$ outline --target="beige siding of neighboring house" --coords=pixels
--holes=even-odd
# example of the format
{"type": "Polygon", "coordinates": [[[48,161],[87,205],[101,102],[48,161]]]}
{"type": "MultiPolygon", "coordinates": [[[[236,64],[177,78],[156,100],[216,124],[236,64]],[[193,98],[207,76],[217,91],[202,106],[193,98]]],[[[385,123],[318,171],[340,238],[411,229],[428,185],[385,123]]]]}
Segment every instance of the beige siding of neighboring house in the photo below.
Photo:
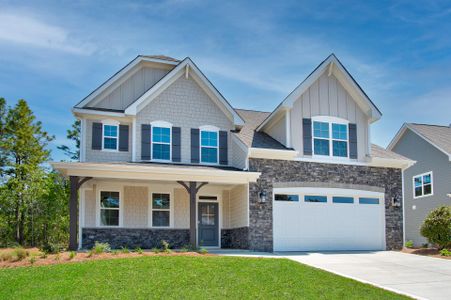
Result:
{"type": "Polygon", "coordinates": [[[230,190],[229,203],[229,228],[237,228],[241,227],[248,226],[248,202],[247,200],[248,194],[247,185],[239,185],[234,187],[230,190]]]}
{"type": "MultiPolygon", "coordinates": [[[[121,122],[122,125],[129,125],[129,144],[128,151],[122,151],[100,150],[92,150],[92,124],[96,122],[101,123],[103,120],[95,120],[87,119],[86,122],[86,128],[85,135],[86,133],[85,142],[85,161],[90,162],[118,162],[123,161],[123,162],[132,160],[132,123],[121,122]]],[[[106,116],[104,120],[112,118],[106,116]]]]}
{"type": "Polygon", "coordinates": [[[84,227],[95,227],[96,225],[96,199],[95,190],[85,190],[84,201],[84,227]]]}
{"type": "Polygon", "coordinates": [[[124,186],[123,207],[123,217],[124,219],[123,226],[129,228],[144,228],[148,226],[149,192],[147,187],[143,186],[124,186]]]}
{"type": "Polygon", "coordinates": [[[282,144],[286,146],[287,145],[286,138],[286,116],[284,113],[283,116],[274,123],[267,129],[264,131],[267,133],[276,140],[282,144]]]}
{"type": "Polygon", "coordinates": [[[187,192],[184,188],[176,188],[174,191],[174,227],[176,228],[185,229],[189,228],[190,223],[189,216],[189,196],[187,192]]]}
{"type": "Polygon", "coordinates": [[[302,129],[302,119],[317,116],[329,116],[341,118],[357,124],[358,154],[358,160],[363,161],[368,153],[369,138],[368,129],[368,119],[364,113],[339,82],[333,74],[330,76],[325,72],[318,80],[311,85],[309,89],[305,92],[294,102],[290,117],[291,123],[291,135],[292,147],[299,152],[302,157],[303,150],[302,129]]]}
{"type": "Polygon", "coordinates": [[[204,125],[212,125],[228,132],[228,159],[230,164],[232,154],[230,142],[231,137],[230,132],[233,128],[233,124],[231,120],[231,115],[227,116],[225,112],[221,110],[196,82],[190,78],[186,79],[184,75],[178,79],[138,113],[136,117],[137,123],[136,130],[137,146],[136,148],[137,160],[141,160],[141,124],[149,124],[154,121],[165,121],[170,123],[176,127],[181,127],[181,157],[182,163],[191,163],[191,128],[198,128],[204,125]]]}
{"type": "Polygon", "coordinates": [[[140,65],[131,70],[120,79],[118,83],[114,84],[105,90],[88,104],[88,106],[94,106],[98,108],[116,109],[123,110],[143,94],[170,71],[171,66],[164,66],[159,64],[141,63],[140,65]]]}

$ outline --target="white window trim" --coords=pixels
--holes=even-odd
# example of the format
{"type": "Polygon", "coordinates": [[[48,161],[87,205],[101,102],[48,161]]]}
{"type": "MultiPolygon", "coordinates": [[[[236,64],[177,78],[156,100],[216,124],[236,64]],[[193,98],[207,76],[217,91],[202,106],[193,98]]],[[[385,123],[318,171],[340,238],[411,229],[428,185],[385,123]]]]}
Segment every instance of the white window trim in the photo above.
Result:
{"type": "Polygon", "coordinates": [[[201,164],[210,165],[219,165],[219,128],[211,125],[206,125],[199,127],[199,160],[201,164]],[[202,141],[201,137],[202,135],[202,131],[216,132],[217,136],[217,145],[216,147],[210,146],[202,146],[202,141]],[[202,159],[202,147],[209,148],[216,148],[217,150],[217,158],[216,163],[207,162],[203,162],[202,159]]]}
{"type": "Polygon", "coordinates": [[[332,160],[340,160],[347,161],[351,160],[350,157],[350,153],[349,149],[350,145],[349,140],[349,121],[344,119],[330,116],[317,116],[311,118],[312,124],[311,128],[312,132],[311,131],[312,139],[312,157],[317,158],[324,158],[332,160]],[[314,134],[314,122],[321,122],[328,123],[329,129],[329,138],[315,137],[314,134]],[[329,155],[323,155],[315,154],[315,150],[314,141],[316,139],[327,140],[329,144],[329,155]],[[333,141],[345,141],[347,144],[347,157],[334,156],[333,153],[333,141]],[[347,140],[337,139],[333,138],[332,124],[346,125],[347,131],[347,140]]]}
{"type": "Polygon", "coordinates": [[[119,147],[119,128],[120,122],[119,122],[115,120],[108,119],[106,120],[102,120],[102,151],[115,152],[117,152],[119,147]],[[104,134],[106,125],[111,126],[116,126],[117,128],[117,135],[116,137],[110,136],[107,137],[110,138],[116,138],[117,142],[116,143],[116,149],[105,149],[104,146],[104,140],[105,136],[104,134]]]}
{"type": "MultiPolygon", "coordinates": [[[[151,157],[151,161],[160,162],[171,162],[172,160],[172,129],[173,125],[171,123],[164,121],[155,121],[150,123],[151,127],[151,143],[150,147],[151,147],[150,151],[151,157]],[[153,143],[154,145],[153,138],[153,129],[154,127],[167,128],[169,128],[170,132],[170,136],[169,147],[170,153],[169,151],[170,156],[168,160],[162,159],[154,159],[153,156],[153,143]]],[[[167,145],[169,143],[165,143],[155,142],[155,144],[163,144],[167,145]]]]}
{"type": "Polygon", "coordinates": [[[98,189],[96,195],[96,227],[103,228],[118,228],[123,227],[123,192],[122,188],[123,187],[119,188],[112,186],[103,186],[99,188],[98,189]],[[101,208],[100,204],[101,198],[101,192],[119,192],[119,225],[102,225],[101,222],[100,218],[101,208]]]}
{"type": "Polygon", "coordinates": [[[159,229],[170,228],[174,228],[174,211],[175,201],[174,197],[173,192],[172,190],[155,190],[151,192],[150,193],[149,205],[148,222],[148,227],[150,228],[159,229]],[[152,213],[154,211],[169,211],[169,226],[153,226],[152,213]],[[153,209],[153,195],[156,194],[169,194],[169,209],[153,209]]]}
{"type": "Polygon", "coordinates": [[[429,171],[424,173],[416,175],[412,177],[412,182],[413,198],[416,199],[428,197],[434,195],[433,182],[433,172],[431,171],[429,171]],[[430,182],[431,188],[431,194],[425,195],[424,194],[424,189],[423,176],[425,176],[426,175],[430,175],[431,179],[431,184],[430,182]],[[415,178],[420,177],[421,175],[422,181],[422,195],[420,196],[416,196],[415,193],[415,178]]]}

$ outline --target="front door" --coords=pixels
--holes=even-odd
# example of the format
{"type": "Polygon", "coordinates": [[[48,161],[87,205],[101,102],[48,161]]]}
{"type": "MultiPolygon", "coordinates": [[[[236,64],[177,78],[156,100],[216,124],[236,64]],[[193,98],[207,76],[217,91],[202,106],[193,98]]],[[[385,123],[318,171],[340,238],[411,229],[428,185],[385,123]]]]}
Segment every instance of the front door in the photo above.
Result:
{"type": "Polygon", "coordinates": [[[218,207],[218,203],[198,202],[198,240],[199,246],[219,246],[219,230],[218,207]]]}

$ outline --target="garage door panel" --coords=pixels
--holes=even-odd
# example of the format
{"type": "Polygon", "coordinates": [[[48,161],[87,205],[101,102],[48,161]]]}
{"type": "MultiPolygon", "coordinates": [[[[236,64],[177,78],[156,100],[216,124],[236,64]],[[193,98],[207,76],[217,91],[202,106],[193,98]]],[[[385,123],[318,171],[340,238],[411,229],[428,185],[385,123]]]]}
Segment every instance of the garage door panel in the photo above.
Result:
{"type": "MultiPolygon", "coordinates": [[[[347,191],[348,195],[354,197],[354,203],[332,203],[332,195],[328,194],[328,203],[309,203],[303,202],[302,188],[298,193],[300,197],[298,202],[291,203],[274,201],[273,211],[274,231],[274,251],[283,251],[360,250],[382,250],[385,246],[385,226],[383,201],[379,204],[358,204],[358,197],[364,195],[364,191],[347,191]]],[[[279,193],[276,189],[273,193],[279,193]]]]}

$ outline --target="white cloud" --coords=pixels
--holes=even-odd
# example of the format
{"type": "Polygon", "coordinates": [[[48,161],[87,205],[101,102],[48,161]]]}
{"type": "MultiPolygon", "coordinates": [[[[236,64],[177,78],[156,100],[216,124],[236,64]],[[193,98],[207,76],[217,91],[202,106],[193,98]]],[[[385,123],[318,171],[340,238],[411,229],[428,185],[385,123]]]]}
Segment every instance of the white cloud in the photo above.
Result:
{"type": "Polygon", "coordinates": [[[72,37],[69,31],[61,27],[49,24],[32,16],[13,12],[0,12],[0,18],[1,22],[0,31],[0,42],[19,44],[30,47],[35,47],[44,49],[61,51],[74,54],[83,55],[90,55],[96,48],[91,44],[78,41],[72,37]]]}

